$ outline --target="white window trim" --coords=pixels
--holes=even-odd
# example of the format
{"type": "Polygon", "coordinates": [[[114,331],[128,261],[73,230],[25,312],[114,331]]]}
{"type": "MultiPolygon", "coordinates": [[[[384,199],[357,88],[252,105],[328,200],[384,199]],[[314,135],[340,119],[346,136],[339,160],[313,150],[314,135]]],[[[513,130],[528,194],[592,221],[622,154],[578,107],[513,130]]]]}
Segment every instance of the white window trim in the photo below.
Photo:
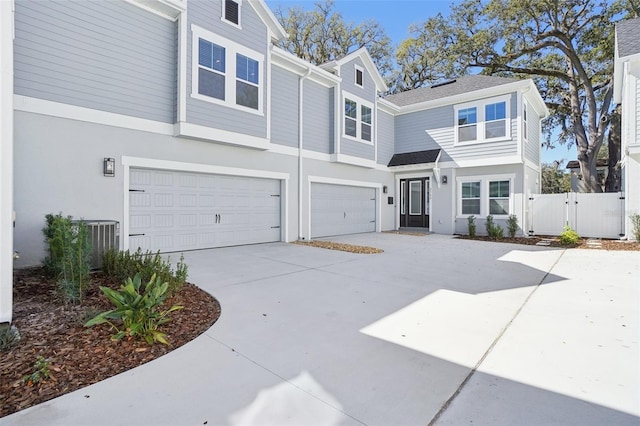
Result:
{"type": "Polygon", "coordinates": [[[242,111],[263,116],[265,80],[264,55],[243,46],[230,40],[213,33],[195,25],[191,25],[192,37],[192,70],[191,93],[192,98],[215,104],[221,105],[242,111]],[[199,45],[198,38],[201,38],[225,48],[225,100],[221,100],[198,93],[199,45]],[[258,110],[245,106],[236,104],[236,56],[237,52],[249,58],[257,61],[259,65],[258,104],[258,110]]]}
{"type": "Polygon", "coordinates": [[[374,104],[350,93],[342,91],[341,113],[340,116],[342,121],[341,125],[342,129],[342,138],[370,145],[374,145],[374,137],[376,126],[376,121],[374,104]],[[357,106],[356,127],[356,137],[351,136],[346,134],[345,118],[345,103],[347,99],[356,102],[357,106]],[[368,141],[361,138],[362,126],[362,115],[361,106],[364,106],[371,108],[371,141],[368,141]]]}
{"type": "Polygon", "coordinates": [[[225,0],[221,0],[222,5],[221,10],[222,8],[222,13],[221,20],[227,24],[239,29],[242,29],[242,24],[241,26],[242,18],[241,20],[242,14],[242,0],[234,0],[238,5],[238,24],[236,24],[230,21],[225,18],[226,14],[226,2],[225,0]]]}
{"type": "Polygon", "coordinates": [[[514,190],[515,174],[503,174],[500,175],[466,176],[456,177],[456,219],[468,218],[472,214],[462,214],[462,183],[471,182],[480,182],[480,213],[475,218],[485,219],[489,214],[489,206],[490,202],[489,191],[489,182],[496,181],[509,181],[509,213],[505,215],[491,215],[497,219],[507,219],[510,214],[514,214],[514,202],[515,194],[514,190]]]}
{"type": "Polygon", "coordinates": [[[364,68],[356,64],[355,66],[354,64],[354,84],[355,86],[360,88],[364,88],[364,79],[365,77],[364,68]],[[357,81],[357,73],[359,70],[362,74],[362,84],[358,84],[357,81]]]}
{"type": "Polygon", "coordinates": [[[497,97],[489,98],[481,101],[477,101],[454,105],[454,146],[461,146],[492,142],[497,142],[511,140],[511,120],[510,107],[511,95],[504,95],[497,97]],[[490,138],[485,138],[485,106],[501,102],[505,102],[505,113],[506,128],[504,137],[490,138]],[[476,139],[468,141],[459,141],[458,130],[460,126],[458,124],[458,111],[475,107],[477,120],[476,125],[476,139]]]}

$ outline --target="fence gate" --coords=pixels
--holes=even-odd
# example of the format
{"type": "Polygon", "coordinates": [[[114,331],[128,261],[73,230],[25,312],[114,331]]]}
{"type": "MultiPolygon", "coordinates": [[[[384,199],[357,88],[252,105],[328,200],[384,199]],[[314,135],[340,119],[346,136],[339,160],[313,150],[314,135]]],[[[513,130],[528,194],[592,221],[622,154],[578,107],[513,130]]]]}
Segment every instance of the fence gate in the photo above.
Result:
{"type": "Polygon", "coordinates": [[[625,234],[624,225],[624,198],[621,193],[578,193],[573,192],[561,194],[532,194],[529,199],[529,235],[559,235],[567,224],[581,236],[596,238],[619,238],[625,234]]]}

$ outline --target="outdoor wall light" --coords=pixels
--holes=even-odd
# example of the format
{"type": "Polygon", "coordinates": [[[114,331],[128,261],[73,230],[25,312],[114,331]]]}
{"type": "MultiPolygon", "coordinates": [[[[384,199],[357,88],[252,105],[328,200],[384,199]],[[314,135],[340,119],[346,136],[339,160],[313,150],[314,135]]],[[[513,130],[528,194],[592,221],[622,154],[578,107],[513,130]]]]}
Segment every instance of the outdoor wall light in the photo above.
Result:
{"type": "Polygon", "coordinates": [[[387,194],[386,193],[388,192],[388,188],[385,184],[383,187],[383,193],[387,194]]]}
{"type": "Polygon", "coordinates": [[[115,175],[115,159],[113,158],[104,158],[103,165],[103,170],[104,176],[110,177],[114,177],[115,175]]]}
{"type": "Polygon", "coordinates": [[[442,178],[442,182],[443,184],[447,184],[448,180],[447,176],[445,175],[443,175],[442,178]]]}

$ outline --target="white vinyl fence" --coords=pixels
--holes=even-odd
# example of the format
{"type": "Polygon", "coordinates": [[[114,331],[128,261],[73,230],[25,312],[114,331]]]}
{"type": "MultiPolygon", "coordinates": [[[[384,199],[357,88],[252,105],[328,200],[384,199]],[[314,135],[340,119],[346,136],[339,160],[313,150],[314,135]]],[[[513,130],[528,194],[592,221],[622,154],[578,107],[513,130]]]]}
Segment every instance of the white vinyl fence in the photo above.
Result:
{"type": "Polygon", "coordinates": [[[573,192],[560,194],[532,194],[529,199],[529,235],[559,236],[563,229],[567,224],[581,236],[595,238],[619,238],[624,235],[624,198],[621,193],[578,193],[573,192]]]}

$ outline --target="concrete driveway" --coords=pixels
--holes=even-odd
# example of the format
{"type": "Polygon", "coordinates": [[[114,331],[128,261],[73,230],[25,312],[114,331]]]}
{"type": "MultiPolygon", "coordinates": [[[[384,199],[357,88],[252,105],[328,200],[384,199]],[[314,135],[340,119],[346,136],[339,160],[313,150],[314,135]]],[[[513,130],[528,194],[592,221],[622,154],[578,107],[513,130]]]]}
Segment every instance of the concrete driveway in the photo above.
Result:
{"type": "Polygon", "coordinates": [[[637,424],[640,420],[640,373],[638,364],[640,253],[570,250],[467,241],[436,235],[363,234],[336,238],[340,242],[376,246],[386,251],[377,255],[360,255],[281,243],[239,247],[185,253],[191,280],[214,295],[222,305],[222,316],[210,330],[190,343],[157,360],[97,384],[1,419],[0,424],[74,424],[287,425],[326,425],[349,424],[385,425],[466,424],[637,424]]]}

